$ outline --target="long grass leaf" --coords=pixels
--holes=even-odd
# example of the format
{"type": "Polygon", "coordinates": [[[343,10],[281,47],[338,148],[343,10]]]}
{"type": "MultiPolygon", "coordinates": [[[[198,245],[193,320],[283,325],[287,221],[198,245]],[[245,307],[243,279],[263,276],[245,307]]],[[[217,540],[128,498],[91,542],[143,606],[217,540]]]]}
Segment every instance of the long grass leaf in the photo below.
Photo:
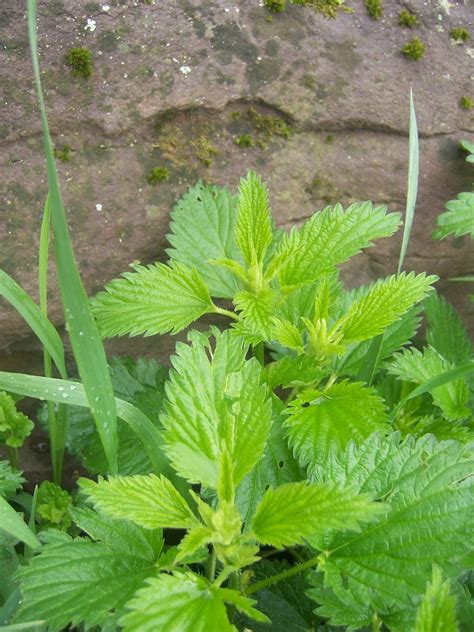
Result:
{"type": "Polygon", "coordinates": [[[22,518],[9,504],[5,499],[0,497],[0,529],[5,532],[28,545],[30,548],[35,549],[39,547],[40,543],[33,532],[29,528],[22,518]]]}
{"type": "MultiPolygon", "coordinates": [[[[64,404],[85,407],[90,407],[84,386],[79,383],[70,381],[16,373],[0,372],[0,388],[21,395],[64,404]]],[[[142,443],[148,455],[156,473],[164,473],[168,476],[171,470],[169,464],[163,452],[163,440],[161,434],[148,417],[132,404],[119,398],[114,398],[118,416],[130,426],[142,443]]]]}
{"type": "Polygon", "coordinates": [[[55,328],[49,320],[45,318],[36,304],[24,290],[5,272],[0,269],[0,295],[4,297],[17,311],[36,335],[51,356],[60,374],[63,378],[67,377],[65,366],[64,354],[64,350],[61,338],[55,328]]]}
{"type": "Polygon", "coordinates": [[[61,196],[41,85],[38,55],[36,24],[36,0],[28,0],[27,7],[28,27],[34,75],[41,117],[48,178],[51,219],[54,236],[54,247],[59,287],[64,307],[66,324],[78,369],[97,428],[108,460],[111,473],[117,472],[117,441],[115,400],[103,345],[96,325],[90,311],[87,297],[77,267],[71,243],[61,196]]]}
{"type": "Polygon", "coordinates": [[[419,166],[419,143],[416,116],[412,90],[410,90],[410,112],[409,135],[409,155],[408,178],[406,208],[403,237],[399,258],[398,269],[399,274],[402,269],[410,237],[414,217],[418,188],[419,166]]]}

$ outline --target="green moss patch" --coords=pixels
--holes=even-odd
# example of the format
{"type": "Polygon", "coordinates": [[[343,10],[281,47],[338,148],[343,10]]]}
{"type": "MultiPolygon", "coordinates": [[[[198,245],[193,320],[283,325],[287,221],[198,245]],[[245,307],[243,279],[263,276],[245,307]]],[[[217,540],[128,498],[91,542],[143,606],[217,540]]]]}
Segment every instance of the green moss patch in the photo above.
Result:
{"type": "Polygon", "coordinates": [[[70,67],[72,76],[74,77],[87,79],[91,77],[93,68],[92,54],[89,50],[79,47],[71,48],[66,55],[66,64],[70,67]]]}

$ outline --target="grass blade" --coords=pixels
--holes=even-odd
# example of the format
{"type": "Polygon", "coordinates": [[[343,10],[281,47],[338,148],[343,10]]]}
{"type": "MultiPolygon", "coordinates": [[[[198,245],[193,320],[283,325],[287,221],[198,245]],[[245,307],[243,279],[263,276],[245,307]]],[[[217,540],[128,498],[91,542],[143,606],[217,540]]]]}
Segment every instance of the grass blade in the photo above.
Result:
{"type": "Polygon", "coordinates": [[[26,322],[39,339],[54,361],[60,374],[63,378],[67,377],[65,366],[64,354],[64,350],[61,338],[52,323],[43,315],[38,307],[26,292],[4,271],[0,270],[0,294],[13,306],[26,322]]]}
{"type": "Polygon", "coordinates": [[[30,548],[35,549],[39,547],[40,543],[33,532],[31,531],[22,518],[9,504],[5,499],[0,497],[0,529],[5,532],[28,545],[30,548]]]}
{"type": "MultiPolygon", "coordinates": [[[[90,407],[84,386],[79,383],[70,381],[16,373],[0,372],[0,388],[21,395],[64,404],[85,407],[90,407]]],[[[147,416],[132,404],[119,398],[114,398],[118,416],[130,426],[137,435],[146,450],[154,469],[157,474],[162,473],[169,477],[172,471],[163,451],[163,440],[160,432],[147,416]]]]}
{"type": "Polygon", "coordinates": [[[41,116],[49,190],[49,202],[54,240],[54,247],[59,287],[64,308],[67,328],[77,366],[87,397],[109,463],[110,473],[117,472],[117,441],[115,400],[103,345],[95,322],[91,314],[87,297],[77,267],[71,243],[61,196],[41,85],[38,55],[36,24],[36,0],[28,0],[27,7],[28,27],[34,75],[41,116]]]}
{"type": "Polygon", "coordinates": [[[398,273],[400,273],[403,267],[404,260],[408,246],[414,217],[418,188],[419,166],[419,143],[416,116],[412,90],[410,88],[410,112],[409,135],[409,155],[408,178],[406,209],[403,236],[398,266],[398,273]]]}

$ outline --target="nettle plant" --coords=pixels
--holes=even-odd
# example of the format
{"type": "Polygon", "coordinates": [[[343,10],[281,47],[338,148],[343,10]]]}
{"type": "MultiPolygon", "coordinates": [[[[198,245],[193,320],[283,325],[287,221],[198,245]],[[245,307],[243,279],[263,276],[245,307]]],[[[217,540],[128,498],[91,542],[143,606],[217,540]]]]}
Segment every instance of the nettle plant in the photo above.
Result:
{"type": "MultiPolygon", "coordinates": [[[[0,290],[29,324],[44,346],[45,377],[0,372],[1,391],[46,400],[38,417],[49,432],[54,482],[45,481],[32,496],[18,491],[24,482],[15,464],[0,463],[1,591],[0,624],[13,629],[134,631],[329,630],[336,628],[427,632],[471,629],[473,494],[472,394],[473,348],[457,314],[432,288],[435,276],[401,272],[416,195],[411,175],[399,273],[348,292],[339,279],[338,266],[377,240],[395,234],[401,217],[369,202],[325,208],[287,233],[274,227],[265,184],[253,171],[242,179],[237,197],[225,188],[196,184],[173,209],[167,263],[136,267],[111,283],[89,304],[75,264],[60,192],[41,89],[36,40],[34,0],[28,0],[28,18],[34,70],[42,117],[49,189],[41,231],[39,307],[6,273],[0,271],[0,290]],[[215,315],[218,325],[188,332],[187,341],[177,343],[170,370],[151,360],[115,359],[107,366],[101,336],[177,334],[205,315],[215,315]],[[67,328],[79,379],[69,380],[62,340],[47,316],[47,267],[50,230],[67,328]],[[59,487],[64,449],[77,456],[91,477],[78,480],[79,493],[72,499],[59,487]],[[425,310],[427,336],[412,343],[425,310]]],[[[21,417],[6,393],[2,426],[7,433],[21,417]]],[[[410,174],[416,147],[412,109],[410,143],[410,174]]]]}

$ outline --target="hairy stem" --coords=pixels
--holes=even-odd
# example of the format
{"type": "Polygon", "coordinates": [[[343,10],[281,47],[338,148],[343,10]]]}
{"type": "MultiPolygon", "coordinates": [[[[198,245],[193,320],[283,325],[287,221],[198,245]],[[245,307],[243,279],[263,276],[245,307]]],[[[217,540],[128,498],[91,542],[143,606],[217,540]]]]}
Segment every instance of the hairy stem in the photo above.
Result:
{"type": "Polygon", "coordinates": [[[284,571],[266,578],[249,586],[245,592],[247,596],[276,583],[287,579],[317,565],[320,560],[320,554],[319,554],[302,563],[284,571]]]}
{"type": "Polygon", "coordinates": [[[239,319],[238,315],[233,312],[233,311],[218,307],[218,306],[214,305],[213,312],[219,314],[224,315],[232,319],[233,320],[238,321],[239,319]]]}
{"type": "Polygon", "coordinates": [[[213,582],[215,578],[216,564],[216,554],[214,548],[212,548],[212,550],[208,558],[206,568],[206,577],[210,580],[208,581],[213,582]]]}
{"type": "Polygon", "coordinates": [[[265,343],[261,342],[252,346],[253,355],[263,367],[264,365],[264,344],[265,343]]]}
{"type": "Polygon", "coordinates": [[[19,469],[19,455],[18,448],[16,447],[8,446],[8,455],[11,467],[14,469],[19,469]]]}

